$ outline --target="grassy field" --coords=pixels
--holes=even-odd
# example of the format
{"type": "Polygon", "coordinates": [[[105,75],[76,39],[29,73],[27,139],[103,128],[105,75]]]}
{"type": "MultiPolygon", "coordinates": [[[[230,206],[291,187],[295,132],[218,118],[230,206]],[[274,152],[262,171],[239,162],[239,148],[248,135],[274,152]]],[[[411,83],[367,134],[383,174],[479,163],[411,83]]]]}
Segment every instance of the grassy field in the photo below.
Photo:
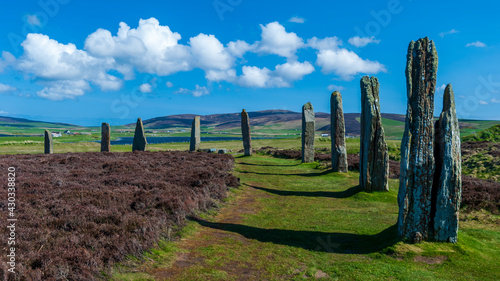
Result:
{"type": "Polygon", "coordinates": [[[500,280],[500,274],[497,267],[500,260],[500,234],[499,217],[483,213],[487,219],[478,220],[462,217],[458,244],[426,243],[410,245],[398,241],[395,224],[397,217],[397,181],[390,180],[390,192],[380,193],[366,193],[358,189],[358,173],[340,174],[318,169],[315,164],[302,164],[298,161],[272,158],[265,156],[237,157],[235,173],[241,180],[242,186],[234,190],[229,200],[217,213],[205,214],[192,219],[177,242],[160,242],[158,247],[146,254],[141,259],[131,258],[114,270],[112,280],[302,280],[322,277],[328,280],[500,280]]]}

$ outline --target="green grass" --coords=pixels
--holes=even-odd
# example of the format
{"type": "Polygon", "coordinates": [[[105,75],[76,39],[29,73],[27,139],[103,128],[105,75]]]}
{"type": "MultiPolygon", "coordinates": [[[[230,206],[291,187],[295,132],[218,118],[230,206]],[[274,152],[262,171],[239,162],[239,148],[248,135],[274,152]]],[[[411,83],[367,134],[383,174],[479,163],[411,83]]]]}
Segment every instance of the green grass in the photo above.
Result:
{"type": "MultiPolygon", "coordinates": [[[[236,175],[241,178],[242,186],[231,197],[227,205],[220,210],[222,219],[233,212],[240,214],[239,222],[221,223],[216,215],[206,215],[203,220],[190,221],[191,232],[183,236],[184,241],[199,243],[189,251],[198,261],[183,269],[175,278],[182,280],[238,280],[245,277],[241,276],[242,272],[254,272],[254,279],[265,280],[301,280],[314,276],[319,272],[326,273],[331,280],[500,280],[500,273],[497,269],[500,258],[500,228],[498,224],[489,225],[469,220],[462,222],[458,244],[438,243],[425,243],[410,245],[398,241],[395,226],[398,209],[396,201],[398,181],[390,180],[390,191],[381,193],[366,193],[358,189],[358,174],[351,172],[345,174],[333,173],[318,169],[316,163],[304,164],[292,160],[271,158],[266,156],[237,157],[236,175]],[[242,213],[238,207],[243,194],[251,194],[255,200],[248,206],[253,212],[242,213]],[[197,236],[199,232],[211,230],[225,234],[197,236]]],[[[156,261],[167,265],[153,268],[147,264],[140,265],[142,277],[153,278],[172,264],[173,259],[170,251],[166,260],[156,261]]],[[[113,276],[115,280],[145,280],[133,278],[123,270],[113,276]]],[[[186,251],[181,247],[176,251],[186,251]]]]}

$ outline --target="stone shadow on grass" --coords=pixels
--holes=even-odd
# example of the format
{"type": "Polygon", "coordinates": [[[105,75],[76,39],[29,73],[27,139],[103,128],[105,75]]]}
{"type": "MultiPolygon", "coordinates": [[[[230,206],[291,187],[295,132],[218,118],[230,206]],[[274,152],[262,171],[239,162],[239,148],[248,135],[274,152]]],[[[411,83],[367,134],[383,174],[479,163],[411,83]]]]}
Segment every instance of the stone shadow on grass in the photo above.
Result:
{"type": "MultiPolygon", "coordinates": [[[[325,175],[332,173],[336,173],[329,169],[322,172],[301,173],[292,173],[288,174],[272,173],[254,172],[246,171],[240,171],[240,173],[254,174],[258,175],[277,176],[294,176],[311,177],[315,177],[325,175]]],[[[277,165],[270,165],[273,166],[279,166],[277,165]]],[[[290,165],[286,165],[284,166],[288,166],[290,165]]]]}
{"type": "Polygon", "coordinates": [[[297,164],[284,165],[280,165],[270,164],[271,165],[263,164],[255,164],[251,163],[241,162],[242,163],[238,163],[238,165],[256,166],[269,167],[290,167],[299,166],[300,164],[301,163],[297,164]]]}
{"type": "Polygon", "coordinates": [[[312,251],[338,253],[345,254],[366,254],[379,252],[399,241],[397,234],[397,224],[393,225],[384,230],[379,233],[371,235],[363,235],[350,233],[324,232],[275,229],[267,229],[231,223],[220,223],[207,221],[199,218],[188,217],[189,220],[194,221],[202,226],[240,234],[248,239],[253,239],[262,242],[269,242],[282,245],[297,247],[312,251]]]}
{"type": "Polygon", "coordinates": [[[314,197],[318,197],[337,198],[339,199],[344,198],[348,198],[362,191],[359,185],[349,188],[343,191],[296,191],[278,190],[261,187],[245,184],[246,185],[252,188],[264,191],[266,192],[283,196],[297,196],[314,197]]]}

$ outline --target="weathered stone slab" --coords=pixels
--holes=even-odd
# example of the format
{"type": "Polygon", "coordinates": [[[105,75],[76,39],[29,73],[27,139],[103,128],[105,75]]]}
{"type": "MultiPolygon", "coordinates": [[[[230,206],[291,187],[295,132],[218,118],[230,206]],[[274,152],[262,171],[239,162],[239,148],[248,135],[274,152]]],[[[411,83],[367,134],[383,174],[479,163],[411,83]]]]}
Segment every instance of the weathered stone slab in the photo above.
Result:
{"type": "Polygon", "coordinates": [[[398,233],[400,237],[409,241],[426,240],[432,236],[431,217],[431,199],[435,165],[434,160],[434,95],[436,83],[436,76],[438,65],[438,56],[434,43],[427,38],[423,38],[409,44],[407,56],[406,75],[408,101],[405,128],[401,146],[400,183],[398,197],[399,210],[398,225],[398,233]]]}
{"type": "Polygon", "coordinates": [[[195,118],[193,119],[191,131],[190,147],[190,151],[195,151],[200,149],[201,138],[200,135],[200,116],[195,116],[195,118]]]}
{"type": "Polygon", "coordinates": [[[47,154],[53,154],[53,145],[52,134],[47,130],[45,130],[44,135],[44,153],[47,154]]]}
{"type": "Polygon", "coordinates": [[[147,142],[141,118],[138,118],[136,125],[132,149],[134,151],[145,151],[146,149],[147,142]]]}
{"type": "Polygon", "coordinates": [[[102,123],[101,130],[101,152],[109,152],[110,150],[110,125],[107,123],[102,123]]]}
{"type": "Polygon", "coordinates": [[[345,126],[343,110],[342,102],[341,93],[336,91],[331,94],[331,142],[332,164],[332,170],[335,172],[347,172],[348,168],[345,139],[345,126]]]}
{"type": "Polygon", "coordinates": [[[250,125],[249,118],[248,114],[245,109],[243,109],[241,115],[241,125],[242,135],[244,150],[244,155],[247,156],[251,156],[252,154],[251,139],[250,125]]]}
{"type": "Polygon", "coordinates": [[[361,117],[360,121],[361,125],[360,152],[360,179],[359,177],[360,186],[366,191],[388,191],[389,163],[388,150],[382,125],[379,101],[379,83],[377,77],[372,77],[364,76],[361,80],[361,117]]]}
{"type": "Polygon", "coordinates": [[[436,167],[433,190],[434,195],[432,212],[434,215],[434,239],[437,241],[457,243],[459,216],[459,211],[462,191],[461,174],[461,146],[459,126],[455,108],[454,94],[451,84],[448,84],[445,90],[443,102],[443,109],[438,120],[435,124],[435,146],[434,151],[436,167]]]}
{"type": "Polygon", "coordinates": [[[315,116],[312,104],[309,102],[302,107],[302,163],[309,163],[314,162],[314,148],[315,126],[315,116]]]}

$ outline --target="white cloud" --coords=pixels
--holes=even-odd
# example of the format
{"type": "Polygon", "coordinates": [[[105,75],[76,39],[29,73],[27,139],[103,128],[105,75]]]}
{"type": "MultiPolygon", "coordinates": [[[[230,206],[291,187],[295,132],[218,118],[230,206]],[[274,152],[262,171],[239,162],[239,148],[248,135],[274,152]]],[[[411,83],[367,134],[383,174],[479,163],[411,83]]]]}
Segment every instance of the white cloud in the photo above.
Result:
{"type": "Polygon", "coordinates": [[[139,86],[139,91],[142,93],[151,93],[152,91],[152,86],[150,84],[146,83],[139,86]]]}
{"type": "Polygon", "coordinates": [[[384,65],[376,61],[364,60],[355,53],[346,49],[341,49],[337,50],[320,50],[318,54],[316,64],[322,67],[322,73],[333,73],[339,76],[343,79],[346,80],[352,79],[352,76],[359,73],[368,74],[375,74],[379,72],[386,72],[386,69],[384,65]]]}
{"type": "Polygon", "coordinates": [[[16,88],[9,85],[8,85],[1,83],[0,84],[0,93],[2,93],[14,91],[16,90],[16,88]]]}
{"type": "Polygon", "coordinates": [[[77,49],[74,44],[62,44],[42,34],[28,34],[26,40],[21,44],[24,50],[23,55],[13,63],[15,68],[30,76],[35,79],[39,80],[46,88],[36,93],[40,96],[49,99],[58,100],[82,95],[87,91],[91,90],[89,82],[100,87],[102,91],[111,90],[116,91],[122,87],[122,81],[117,77],[106,73],[114,67],[114,60],[111,58],[97,58],[90,55],[85,51],[77,49]]]}
{"type": "Polygon", "coordinates": [[[466,47],[472,47],[470,46],[477,47],[486,47],[486,43],[485,45],[484,43],[479,41],[474,41],[476,42],[473,42],[466,44],[466,47]]]}
{"type": "Polygon", "coordinates": [[[284,80],[289,81],[301,80],[304,76],[313,72],[314,71],[314,67],[308,62],[307,61],[303,63],[298,62],[294,61],[296,62],[288,62],[284,64],[278,65],[276,67],[275,72],[278,76],[283,78],[284,80]]]}
{"type": "Polygon", "coordinates": [[[83,80],[77,80],[73,81],[69,80],[62,80],[60,81],[53,81],[46,83],[47,85],[45,88],[37,92],[38,96],[52,100],[62,100],[67,98],[74,99],[75,97],[84,95],[87,90],[88,92],[91,88],[87,81],[83,80]]]}
{"type": "Polygon", "coordinates": [[[132,30],[125,22],[120,22],[120,27],[116,36],[112,36],[108,30],[100,29],[88,36],[86,40],[84,49],[94,56],[103,57],[111,57],[122,63],[131,65],[140,71],[152,74],[167,75],[181,71],[187,71],[192,69],[192,56],[188,46],[177,44],[181,37],[180,33],[172,32],[168,26],[161,26],[156,18],[151,18],[146,20],[141,19],[137,28],[132,30]]]}
{"type": "Polygon", "coordinates": [[[27,18],[26,19],[29,24],[33,26],[41,26],[41,23],[39,18],[35,15],[27,15],[27,18]]]}
{"type": "Polygon", "coordinates": [[[328,37],[321,39],[316,38],[318,37],[314,37],[307,40],[307,46],[319,50],[325,50],[330,49],[334,50],[340,48],[338,47],[342,45],[342,39],[341,41],[338,37],[334,36],[335,37],[328,37]]]}
{"type": "Polygon", "coordinates": [[[479,104],[483,105],[487,105],[489,103],[483,100],[479,100],[479,104]]]}
{"type": "Polygon", "coordinates": [[[345,87],[331,84],[327,86],[327,90],[332,91],[332,92],[335,91],[340,91],[345,90],[345,87]]]}
{"type": "Polygon", "coordinates": [[[460,32],[454,29],[452,29],[449,31],[439,33],[439,35],[442,39],[443,38],[447,35],[452,34],[458,33],[460,32]]]}
{"type": "Polygon", "coordinates": [[[217,70],[224,70],[230,68],[234,62],[234,58],[225,50],[223,44],[213,35],[198,34],[198,36],[190,38],[190,43],[193,54],[195,58],[195,64],[200,68],[206,70],[214,69],[217,70]]]}
{"type": "Polygon", "coordinates": [[[245,87],[260,88],[283,87],[290,87],[292,82],[303,78],[304,76],[313,72],[315,68],[307,61],[303,63],[297,62],[289,62],[276,66],[274,72],[265,67],[261,68],[254,66],[243,66],[242,71],[242,75],[238,77],[237,83],[241,86],[245,87]]]}
{"type": "Polygon", "coordinates": [[[446,86],[447,85],[443,84],[435,89],[437,90],[435,91],[440,92],[444,92],[444,91],[446,87],[446,86]]]}
{"type": "Polygon", "coordinates": [[[305,21],[305,19],[300,17],[294,16],[295,17],[291,17],[288,21],[288,22],[299,23],[304,23],[305,21]]]}
{"type": "Polygon", "coordinates": [[[207,70],[205,76],[207,80],[212,81],[218,82],[223,81],[233,82],[235,80],[236,76],[236,71],[234,69],[230,69],[226,70],[207,70]]]}
{"type": "Polygon", "coordinates": [[[208,89],[204,86],[195,85],[195,89],[194,90],[190,90],[185,88],[181,88],[177,91],[173,92],[176,94],[190,94],[194,96],[195,97],[199,97],[205,95],[209,95],[209,93],[208,89]]]}
{"type": "Polygon", "coordinates": [[[277,22],[272,22],[266,25],[260,25],[262,30],[261,36],[262,40],[258,43],[257,52],[262,53],[276,54],[277,55],[288,58],[295,58],[295,54],[298,49],[304,46],[304,41],[293,32],[287,32],[283,26],[277,22]]]}
{"type": "Polygon", "coordinates": [[[173,87],[173,83],[169,81],[167,81],[166,84],[167,87],[169,88],[173,87]]]}
{"type": "Polygon", "coordinates": [[[497,98],[492,98],[490,101],[490,102],[495,103],[500,103],[500,100],[496,99],[497,98]]]}
{"type": "Polygon", "coordinates": [[[348,39],[348,43],[358,48],[366,46],[366,45],[372,43],[377,44],[382,40],[376,40],[374,36],[368,37],[362,37],[356,36],[348,39]]]}
{"type": "Polygon", "coordinates": [[[0,114],[5,115],[7,115],[9,113],[5,111],[0,111],[0,114]]]}
{"type": "Polygon", "coordinates": [[[247,52],[252,50],[256,48],[255,44],[251,45],[246,42],[241,40],[236,40],[238,41],[232,41],[227,44],[227,51],[232,55],[236,57],[241,57],[247,52]]]}

